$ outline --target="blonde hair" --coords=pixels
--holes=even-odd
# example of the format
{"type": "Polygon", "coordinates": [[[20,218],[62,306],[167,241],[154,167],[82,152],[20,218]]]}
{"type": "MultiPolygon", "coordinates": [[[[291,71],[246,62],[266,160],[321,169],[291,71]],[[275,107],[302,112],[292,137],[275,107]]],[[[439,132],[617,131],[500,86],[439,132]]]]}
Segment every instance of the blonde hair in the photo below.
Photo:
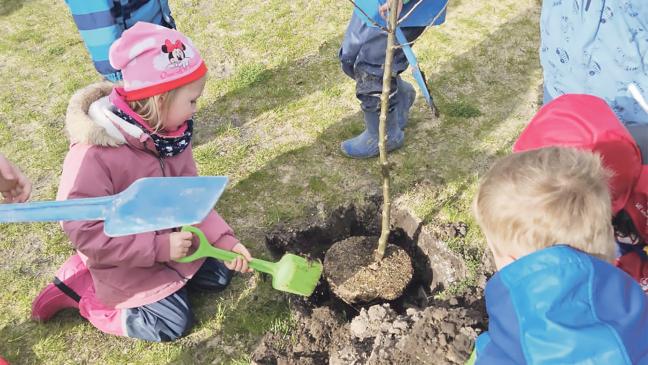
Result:
{"type": "Polygon", "coordinates": [[[507,255],[511,254],[521,256],[557,244],[564,244],[604,259],[612,259],[614,252],[611,203],[607,181],[611,175],[602,165],[598,154],[566,147],[551,147],[509,155],[498,160],[481,180],[473,205],[474,214],[494,253],[507,255]]]}
{"type": "Polygon", "coordinates": [[[132,110],[140,116],[150,127],[155,132],[159,131],[162,127],[162,112],[168,108],[176,94],[176,91],[181,88],[176,88],[161,94],[143,99],[128,102],[128,104],[132,110]]]}

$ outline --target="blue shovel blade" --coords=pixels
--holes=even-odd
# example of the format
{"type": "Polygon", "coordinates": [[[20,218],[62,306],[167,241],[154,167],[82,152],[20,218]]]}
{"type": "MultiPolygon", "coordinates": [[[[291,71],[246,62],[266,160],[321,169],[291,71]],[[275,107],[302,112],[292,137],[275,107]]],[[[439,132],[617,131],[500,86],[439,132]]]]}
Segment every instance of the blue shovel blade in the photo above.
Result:
{"type": "Polygon", "coordinates": [[[203,177],[173,177],[147,178],[138,180],[127,189],[116,196],[107,212],[105,219],[104,232],[109,236],[119,236],[172,228],[199,223],[208,215],[223,192],[228,181],[227,177],[221,176],[203,177]]]}
{"type": "Polygon", "coordinates": [[[136,181],[123,191],[115,195],[90,198],[74,199],[59,201],[44,201],[14,204],[0,204],[0,223],[55,221],[105,221],[104,228],[105,233],[110,236],[118,236],[178,227],[201,222],[211,210],[221,195],[228,181],[226,176],[206,176],[204,177],[177,177],[143,178],[136,181]]]}

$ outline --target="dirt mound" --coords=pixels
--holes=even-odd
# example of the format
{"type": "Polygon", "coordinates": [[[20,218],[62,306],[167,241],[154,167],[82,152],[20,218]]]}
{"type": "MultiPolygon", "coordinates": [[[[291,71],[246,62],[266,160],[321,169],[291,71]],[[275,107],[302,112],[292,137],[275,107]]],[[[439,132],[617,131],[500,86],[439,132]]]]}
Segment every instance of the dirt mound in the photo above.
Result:
{"type": "MultiPolygon", "coordinates": [[[[266,334],[252,356],[253,363],[263,364],[464,364],[474,347],[475,338],[488,327],[483,295],[485,281],[492,271],[491,259],[472,246],[464,244],[468,226],[460,222],[437,225],[426,225],[406,210],[396,209],[393,213],[394,221],[389,241],[404,249],[412,260],[413,276],[402,297],[389,301],[374,301],[361,305],[352,306],[332,295],[328,281],[322,280],[310,298],[288,296],[293,322],[292,327],[284,332],[266,334]],[[472,286],[454,297],[443,300],[435,298],[435,294],[468,278],[469,269],[464,260],[467,256],[474,260],[482,257],[477,277],[471,278],[472,286]],[[448,248],[446,241],[453,241],[460,250],[448,248]]],[[[333,243],[355,236],[375,236],[379,234],[380,200],[371,198],[363,204],[341,206],[328,217],[307,222],[299,227],[278,227],[267,236],[266,243],[275,256],[290,252],[322,260],[333,243]]]]}
{"type": "Polygon", "coordinates": [[[376,364],[394,363],[399,364],[463,364],[468,358],[474,346],[474,340],[487,326],[483,300],[479,292],[473,291],[462,296],[445,301],[433,301],[430,306],[424,309],[408,308],[404,314],[399,314],[387,303],[364,308],[348,323],[328,307],[315,308],[309,313],[302,310],[296,311],[296,325],[290,338],[282,338],[276,334],[267,334],[253,355],[253,362],[260,364],[376,364]]]}
{"type": "Polygon", "coordinates": [[[253,354],[253,363],[262,364],[328,364],[329,355],[328,351],[339,331],[343,326],[345,321],[337,315],[334,311],[327,307],[319,307],[308,313],[301,311],[294,311],[293,316],[297,324],[292,330],[290,335],[271,333],[266,334],[253,354]]]}

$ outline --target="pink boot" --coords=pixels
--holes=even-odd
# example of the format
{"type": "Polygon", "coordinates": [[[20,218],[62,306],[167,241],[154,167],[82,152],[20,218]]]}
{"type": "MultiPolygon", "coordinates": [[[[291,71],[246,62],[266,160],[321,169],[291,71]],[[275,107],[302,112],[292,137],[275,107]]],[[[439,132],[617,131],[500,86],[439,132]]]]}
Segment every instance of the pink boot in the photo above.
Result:
{"type": "Polygon", "coordinates": [[[79,308],[79,301],[81,297],[88,289],[93,287],[92,278],[89,271],[77,253],[66,261],[57,272],[53,282],[43,289],[32,303],[32,318],[41,321],[46,321],[59,311],[65,308],[79,308]]]}

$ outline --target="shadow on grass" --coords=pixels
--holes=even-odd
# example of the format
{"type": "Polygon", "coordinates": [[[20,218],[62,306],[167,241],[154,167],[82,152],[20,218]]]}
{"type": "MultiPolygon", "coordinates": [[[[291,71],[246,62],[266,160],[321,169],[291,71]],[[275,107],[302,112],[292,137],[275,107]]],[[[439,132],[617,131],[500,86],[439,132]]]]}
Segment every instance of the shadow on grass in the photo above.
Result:
{"type": "Polygon", "coordinates": [[[66,310],[59,313],[46,323],[39,323],[30,319],[25,319],[19,322],[8,323],[6,326],[0,329],[0,357],[4,357],[11,365],[30,364],[41,364],[47,356],[48,349],[59,351],[60,349],[59,344],[67,342],[64,340],[67,335],[76,331],[75,328],[85,320],[81,318],[76,310],[66,310]],[[37,356],[38,351],[43,352],[43,356],[37,356]],[[58,335],[52,337],[54,333],[58,335]]]}
{"type": "Polygon", "coordinates": [[[7,16],[18,10],[23,7],[24,3],[25,3],[29,0],[0,0],[0,17],[7,16]]]}
{"type": "Polygon", "coordinates": [[[23,322],[17,323],[13,322],[0,329],[0,337],[2,340],[0,343],[0,357],[4,358],[12,364],[34,364],[38,363],[36,354],[31,350],[38,340],[38,337],[34,336],[34,331],[35,323],[23,322]]]}
{"type": "Polygon", "coordinates": [[[300,59],[285,63],[271,69],[266,69],[259,65],[248,65],[242,68],[228,81],[233,85],[233,89],[208,105],[201,107],[197,117],[200,127],[196,129],[194,140],[195,147],[212,139],[221,124],[228,123],[236,127],[243,125],[263,113],[287,105],[297,99],[341,82],[345,82],[348,78],[341,72],[336,55],[342,37],[335,37],[322,42],[317,53],[308,55],[300,59]]]}
{"type": "MultiPolygon", "coordinates": [[[[536,13],[513,19],[491,33],[486,40],[442,65],[438,73],[429,75],[434,96],[441,113],[441,119],[436,122],[422,100],[417,101],[411,115],[410,124],[406,130],[406,146],[390,155],[396,165],[393,175],[394,196],[404,192],[423,181],[439,186],[451,183],[458,187],[456,196],[450,196],[445,200],[454,200],[471,185],[471,178],[476,172],[484,170],[496,156],[483,153],[481,141],[499,128],[524,99],[524,93],[533,82],[532,77],[538,66],[535,45],[516,57],[500,50],[520,49],[520,44],[538,44],[536,13]],[[461,92],[461,84],[475,85],[467,92],[461,92]],[[445,95],[461,94],[452,100],[445,95]]],[[[339,150],[339,142],[362,131],[360,113],[355,113],[330,126],[311,144],[283,154],[235,185],[218,205],[227,209],[230,216],[243,216],[254,207],[242,205],[237,199],[240,193],[259,198],[250,204],[262,205],[265,213],[272,212],[277,216],[265,224],[290,220],[303,221],[312,210],[294,212],[294,206],[324,202],[329,209],[335,208],[327,197],[333,196],[342,200],[369,193],[357,190],[357,181],[368,181],[370,191],[380,191],[376,160],[353,160],[343,157],[339,150]],[[259,184],[258,181],[280,181],[286,167],[296,167],[299,173],[283,183],[259,184]],[[340,177],[340,171],[348,178],[340,177]],[[356,185],[344,184],[353,181],[356,185]]],[[[330,84],[340,82],[346,78],[337,64],[335,53],[337,45],[327,44],[319,52],[329,52],[329,59],[317,58],[316,67],[303,66],[297,62],[269,71],[269,76],[254,84],[249,89],[232,92],[215,103],[232,102],[238,98],[244,117],[243,122],[255,115],[330,84]],[[263,94],[274,101],[259,109],[245,110],[246,101],[263,94]],[[275,84],[285,85],[293,78],[305,83],[285,94],[275,96],[275,84]]],[[[210,357],[210,352],[203,350],[205,343],[197,343],[192,345],[172,363],[190,363],[210,357]]],[[[229,322],[224,324],[218,335],[234,341],[245,327],[229,322]]],[[[255,333],[267,331],[270,327],[256,326],[255,333]]],[[[502,148],[507,148],[512,141],[497,141],[502,148]]],[[[219,110],[216,104],[210,111],[219,110]]],[[[248,315],[256,316],[254,309],[248,315]]]]}

